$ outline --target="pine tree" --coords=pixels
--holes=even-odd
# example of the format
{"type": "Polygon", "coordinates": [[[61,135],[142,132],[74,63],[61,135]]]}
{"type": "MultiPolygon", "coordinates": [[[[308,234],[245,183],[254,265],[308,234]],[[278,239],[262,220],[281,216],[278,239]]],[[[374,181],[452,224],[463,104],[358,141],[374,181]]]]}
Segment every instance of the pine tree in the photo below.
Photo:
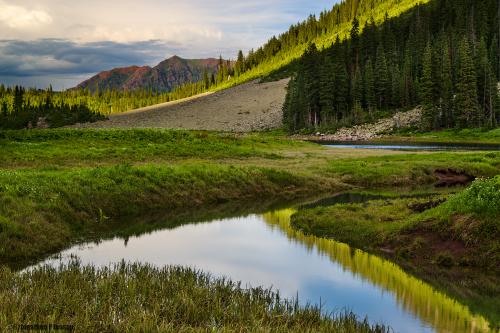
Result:
{"type": "Polygon", "coordinates": [[[457,82],[455,88],[456,93],[455,106],[455,113],[457,117],[457,124],[459,128],[472,127],[479,127],[479,108],[478,104],[476,75],[469,42],[466,36],[460,43],[459,48],[459,54],[457,74],[457,82]]]}
{"type": "Polygon", "coordinates": [[[375,86],[374,75],[371,60],[368,60],[365,66],[364,77],[364,97],[368,110],[370,114],[376,109],[377,101],[376,103],[375,86]]]}
{"type": "Polygon", "coordinates": [[[360,40],[359,35],[359,22],[357,18],[354,18],[353,22],[352,23],[352,27],[350,33],[350,43],[351,63],[353,66],[353,68],[351,68],[351,71],[354,72],[358,69],[359,65],[360,40]]]}
{"type": "Polygon", "coordinates": [[[245,70],[245,59],[242,50],[239,50],[236,63],[235,66],[235,76],[240,76],[245,70]]]}
{"type": "Polygon", "coordinates": [[[320,121],[320,112],[321,108],[320,103],[320,83],[318,79],[319,64],[320,58],[315,44],[310,44],[302,61],[302,65],[306,97],[306,101],[308,106],[309,124],[315,127],[319,125],[320,121]]]}
{"type": "Polygon", "coordinates": [[[375,91],[377,99],[378,107],[381,108],[387,106],[388,95],[389,89],[387,88],[389,84],[389,77],[387,63],[384,50],[381,44],[377,50],[377,55],[375,65],[375,91]]]}
{"type": "Polygon", "coordinates": [[[443,49],[441,65],[441,70],[439,83],[440,102],[440,106],[442,113],[441,126],[446,127],[455,127],[455,121],[453,113],[453,90],[452,69],[450,57],[447,44],[443,49]]]}
{"type": "Polygon", "coordinates": [[[497,89],[496,78],[488,56],[488,52],[484,38],[481,38],[477,52],[476,62],[479,99],[479,103],[482,111],[479,114],[479,124],[491,127],[495,125],[495,108],[497,89]]]}
{"type": "Polygon", "coordinates": [[[336,90],[335,97],[336,117],[336,121],[343,119],[347,115],[348,109],[348,102],[349,86],[348,75],[343,58],[335,60],[335,86],[336,90]]]}
{"type": "Polygon", "coordinates": [[[19,86],[15,86],[14,92],[13,111],[14,113],[18,113],[22,112],[23,108],[24,100],[24,90],[23,88],[19,86]]]}
{"type": "Polygon", "coordinates": [[[210,87],[210,80],[208,75],[208,71],[205,69],[203,73],[203,79],[204,87],[205,89],[209,89],[210,87]]]}
{"type": "Polygon", "coordinates": [[[353,107],[356,102],[358,102],[361,106],[361,103],[363,99],[363,82],[361,73],[359,69],[359,67],[354,74],[351,81],[351,95],[353,107]]]}
{"type": "Polygon", "coordinates": [[[423,69],[422,76],[420,82],[420,96],[422,104],[423,109],[422,120],[422,128],[429,130],[435,128],[436,110],[436,88],[434,80],[434,76],[432,71],[433,67],[432,48],[430,42],[426,46],[423,56],[423,69]]]}
{"type": "Polygon", "coordinates": [[[321,109],[322,118],[325,121],[331,121],[334,115],[333,110],[335,99],[335,72],[333,64],[329,56],[324,56],[322,67],[320,69],[320,90],[319,94],[321,109]]]}

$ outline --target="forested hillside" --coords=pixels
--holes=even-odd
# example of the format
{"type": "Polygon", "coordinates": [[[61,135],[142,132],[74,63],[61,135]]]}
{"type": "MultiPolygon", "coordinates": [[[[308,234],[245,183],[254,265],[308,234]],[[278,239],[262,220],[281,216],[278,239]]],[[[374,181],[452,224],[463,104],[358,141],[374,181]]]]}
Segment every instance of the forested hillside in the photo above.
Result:
{"type": "MultiPolygon", "coordinates": [[[[350,37],[351,22],[356,18],[360,24],[360,28],[371,22],[376,25],[382,24],[386,18],[396,17],[406,12],[418,4],[426,3],[431,0],[346,0],[334,5],[332,9],[321,13],[319,17],[311,16],[306,20],[291,26],[288,31],[276,37],[272,37],[267,43],[255,51],[251,50],[245,58],[240,50],[235,68],[236,82],[264,76],[289,64],[303,55],[309,43],[315,43],[319,49],[326,48],[334,44],[336,40],[344,40],[350,37]]],[[[235,83],[230,81],[224,85],[235,83]]]]}
{"type": "Polygon", "coordinates": [[[360,17],[352,18],[349,39],[343,41],[338,38],[333,46],[319,51],[315,44],[310,44],[305,54],[299,62],[297,72],[290,83],[284,110],[284,120],[288,128],[293,131],[304,128],[335,127],[357,123],[372,119],[376,110],[393,110],[422,105],[424,110],[422,130],[457,127],[494,127],[500,124],[500,105],[497,84],[499,71],[498,32],[498,0],[434,0],[424,5],[418,5],[408,12],[392,19],[388,17],[379,25],[371,20],[362,25],[366,27],[361,30],[360,17]]]}

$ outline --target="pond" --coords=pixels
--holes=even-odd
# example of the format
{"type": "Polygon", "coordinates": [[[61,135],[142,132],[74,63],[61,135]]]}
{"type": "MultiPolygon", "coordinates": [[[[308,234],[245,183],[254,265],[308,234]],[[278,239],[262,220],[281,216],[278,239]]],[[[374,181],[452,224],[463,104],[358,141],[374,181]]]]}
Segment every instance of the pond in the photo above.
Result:
{"type": "Polygon", "coordinates": [[[500,151],[500,145],[490,144],[469,144],[447,143],[419,143],[397,142],[375,142],[371,141],[357,142],[343,142],[340,141],[336,142],[317,142],[322,145],[330,148],[369,149],[397,150],[408,151],[500,151]]]}
{"type": "Polygon", "coordinates": [[[302,304],[319,304],[324,312],[335,312],[352,311],[362,319],[387,324],[396,332],[488,332],[488,321],[481,316],[473,313],[465,306],[437,291],[425,283],[407,274],[395,264],[338,242],[304,235],[290,227],[290,217],[296,210],[297,205],[291,208],[275,210],[264,214],[253,214],[179,226],[173,229],[161,230],[124,239],[118,238],[73,247],[41,263],[57,266],[62,262],[68,262],[77,257],[84,264],[103,266],[122,261],[148,263],[159,266],[178,265],[193,267],[217,276],[226,276],[247,286],[274,287],[283,296],[293,298],[298,296],[302,304]]]}

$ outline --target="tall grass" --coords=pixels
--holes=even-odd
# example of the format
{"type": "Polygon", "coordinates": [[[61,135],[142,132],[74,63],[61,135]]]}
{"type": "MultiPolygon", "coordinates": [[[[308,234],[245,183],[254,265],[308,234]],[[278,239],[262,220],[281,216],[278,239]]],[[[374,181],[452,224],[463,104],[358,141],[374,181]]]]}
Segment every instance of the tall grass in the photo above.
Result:
{"type": "Polygon", "coordinates": [[[0,269],[0,331],[15,331],[17,325],[38,324],[72,325],[75,332],[301,332],[388,332],[385,327],[358,321],[353,314],[325,315],[315,306],[300,307],[297,300],[282,299],[278,292],[261,288],[244,289],[241,285],[225,278],[214,278],[209,275],[191,269],[178,267],[155,268],[147,265],[131,264],[121,264],[107,268],[82,267],[75,263],[58,268],[41,267],[22,273],[14,273],[7,269],[0,269]]]}

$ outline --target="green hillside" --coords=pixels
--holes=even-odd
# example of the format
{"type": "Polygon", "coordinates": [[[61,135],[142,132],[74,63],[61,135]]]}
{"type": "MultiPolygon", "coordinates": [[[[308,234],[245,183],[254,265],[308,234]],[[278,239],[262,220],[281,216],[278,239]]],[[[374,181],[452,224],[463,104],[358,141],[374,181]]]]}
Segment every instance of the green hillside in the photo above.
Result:
{"type": "Polygon", "coordinates": [[[221,89],[250,80],[266,76],[275,71],[280,69],[298,59],[302,56],[310,43],[314,43],[319,49],[327,48],[334,44],[337,38],[342,41],[349,38],[353,19],[357,18],[361,29],[370,24],[380,25],[389,18],[396,17],[420,4],[421,5],[427,3],[431,0],[346,0],[333,6],[331,10],[321,13],[320,17],[311,16],[301,23],[291,26],[288,31],[276,37],[271,38],[265,45],[255,51],[251,51],[248,56],[243,59],[239,58],[236,67],[241,66],[240,75],[219,85],[216,89],[221,89]]]}
{"type": "Polygon", "coordinates": [[[290,83],[285,110],[285,123],[291,131],[303,129],[334,128],[374,120],[378,111],[406,109],[421,105],[423,109],[422,130],[450,128],[494,128],[500,124],[500,103],[497,85],[499,69],[498,36],[498,0],[464,0],[458,1],[434,0],[424,5],[420,5],[397,17],[387,19],[381,24],[369,24],[363,31],[361,21],[354,19],[350,26],[349,39],[344,40],[338,39],[335,44],[325,49],[319,43],[319,49],[312,43],[298,64],[296,77],[290,83]]]}

